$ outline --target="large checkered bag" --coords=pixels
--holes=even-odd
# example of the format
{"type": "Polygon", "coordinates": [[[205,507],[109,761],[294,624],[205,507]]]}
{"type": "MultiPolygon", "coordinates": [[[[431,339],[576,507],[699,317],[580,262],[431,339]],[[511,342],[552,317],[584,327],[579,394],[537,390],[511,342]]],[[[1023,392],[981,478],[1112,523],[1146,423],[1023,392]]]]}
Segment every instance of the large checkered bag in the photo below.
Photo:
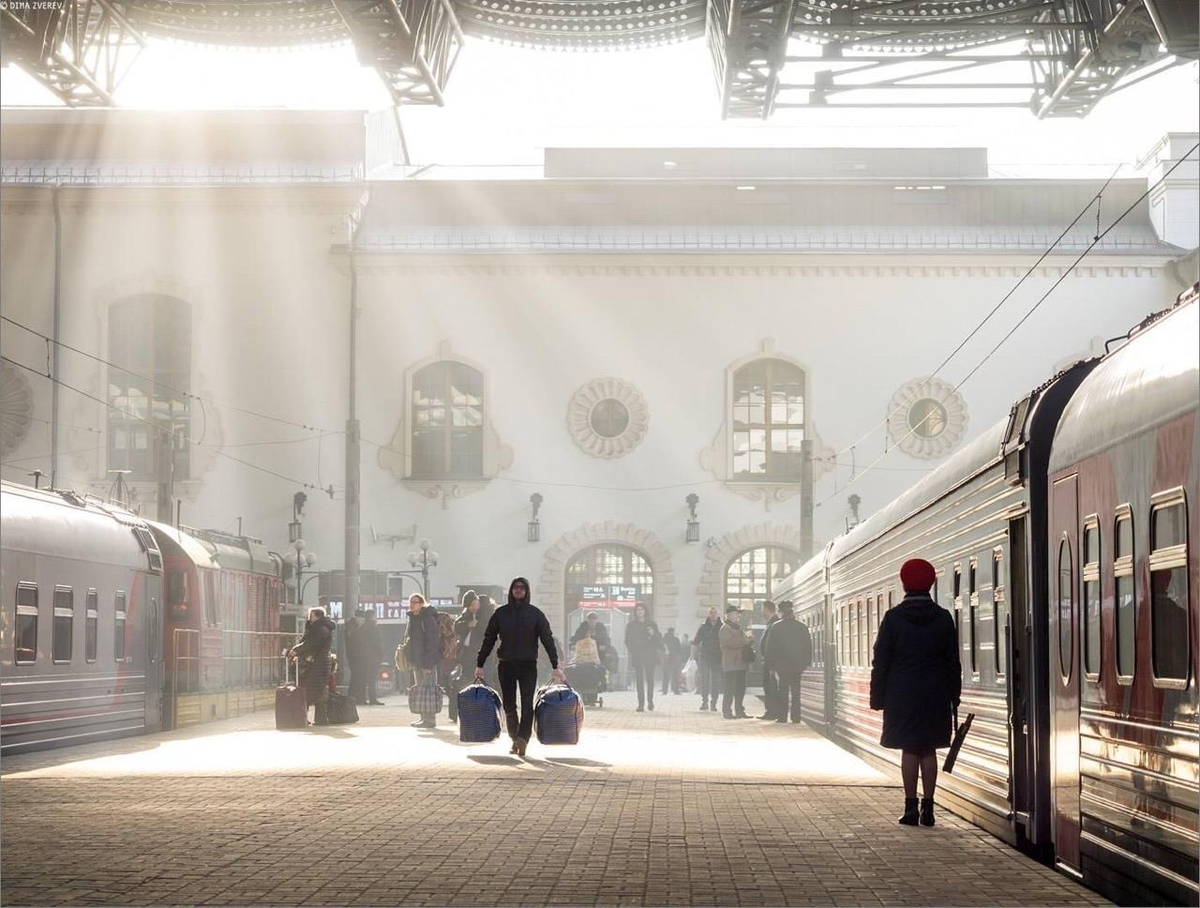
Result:
{"type": "Polygon", "coordinates": [[[468,743],[488,743],[496,740],[501,735],[501,698],[496,692],[481,681],[477,681],[457,693],[458,718],[460,741],[468,743]]]}
{"type": "Polygon", "coordinates": [[[433,715],[441,712],[443,703],[442,698],[442,690],[433,681],[423,681],[408,688],[408,705],[410,712],[420,715],[433,715]]]}
{"type": "Polygon", "coordinates": [[[534,712],[536,736],[542,745],[574,745],[578,743],[584,719],[584,705],[577,693],[568,684],[552,684],[539,690],[535,699],[534,712]]]}

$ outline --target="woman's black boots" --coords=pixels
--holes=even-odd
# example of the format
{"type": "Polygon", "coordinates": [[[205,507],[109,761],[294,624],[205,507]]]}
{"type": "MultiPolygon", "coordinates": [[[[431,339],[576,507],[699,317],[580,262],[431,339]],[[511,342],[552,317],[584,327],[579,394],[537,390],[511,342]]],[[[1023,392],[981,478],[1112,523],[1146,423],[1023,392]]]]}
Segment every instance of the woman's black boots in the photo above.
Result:
{"type": "Polygon", "coordinates": [[[934,808],[934,802],[933,798],[926,798],[922,797],[920,807],[920,823],[922,826],[931,827],[935,825],[934,808]]]}
{"type": "Polygon", "coordinates": [[[902,825],[915,826],[919,824],[918,798],[905,798],[905,806],[903,815],[899,818],[898,822],[902,825]]]}

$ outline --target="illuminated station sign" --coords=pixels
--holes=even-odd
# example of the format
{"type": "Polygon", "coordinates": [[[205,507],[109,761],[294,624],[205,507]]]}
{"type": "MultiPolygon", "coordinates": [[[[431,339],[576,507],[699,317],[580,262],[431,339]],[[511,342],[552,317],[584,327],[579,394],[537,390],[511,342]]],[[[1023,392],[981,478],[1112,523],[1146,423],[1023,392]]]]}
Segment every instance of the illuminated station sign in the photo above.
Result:
{"type": "Polygon", "coordinates": [[[634,586],[610,585],[582,586],[582,593],[577,607],[590,609],[603,608],[626,609],[632,610],[638,604],[638,588],[634,586]]]}

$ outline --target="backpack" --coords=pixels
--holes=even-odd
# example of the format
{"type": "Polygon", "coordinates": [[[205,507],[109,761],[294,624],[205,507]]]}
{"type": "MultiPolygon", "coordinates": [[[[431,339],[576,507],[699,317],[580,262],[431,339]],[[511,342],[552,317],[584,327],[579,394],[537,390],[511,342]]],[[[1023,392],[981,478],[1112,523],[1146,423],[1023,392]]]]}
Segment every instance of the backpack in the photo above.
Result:
{"type": "Polygon", "coordinates": [[[441,660],[457,660],[459,643],[454,624],[454,620],[449,614],[440,612],[437,615],[439,635],[439,652],[441,660]]]}

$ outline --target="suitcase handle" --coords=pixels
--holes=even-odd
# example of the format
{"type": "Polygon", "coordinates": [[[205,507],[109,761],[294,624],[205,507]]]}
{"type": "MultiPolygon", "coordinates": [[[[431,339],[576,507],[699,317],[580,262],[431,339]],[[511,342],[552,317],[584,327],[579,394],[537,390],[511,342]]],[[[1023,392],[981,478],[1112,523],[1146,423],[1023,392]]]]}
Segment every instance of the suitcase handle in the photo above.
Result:
{"type": "Polygon", "coordinates": [[[289,659],[286,654],[281,657],[284,661],[285,668],[284,685],[288,684],[290,681],[290,674],[289,663],[295,664],[296,668],[296,678],[295,685],[299,688],[299,669],[298,660],[294,659],[289,659]]]}

